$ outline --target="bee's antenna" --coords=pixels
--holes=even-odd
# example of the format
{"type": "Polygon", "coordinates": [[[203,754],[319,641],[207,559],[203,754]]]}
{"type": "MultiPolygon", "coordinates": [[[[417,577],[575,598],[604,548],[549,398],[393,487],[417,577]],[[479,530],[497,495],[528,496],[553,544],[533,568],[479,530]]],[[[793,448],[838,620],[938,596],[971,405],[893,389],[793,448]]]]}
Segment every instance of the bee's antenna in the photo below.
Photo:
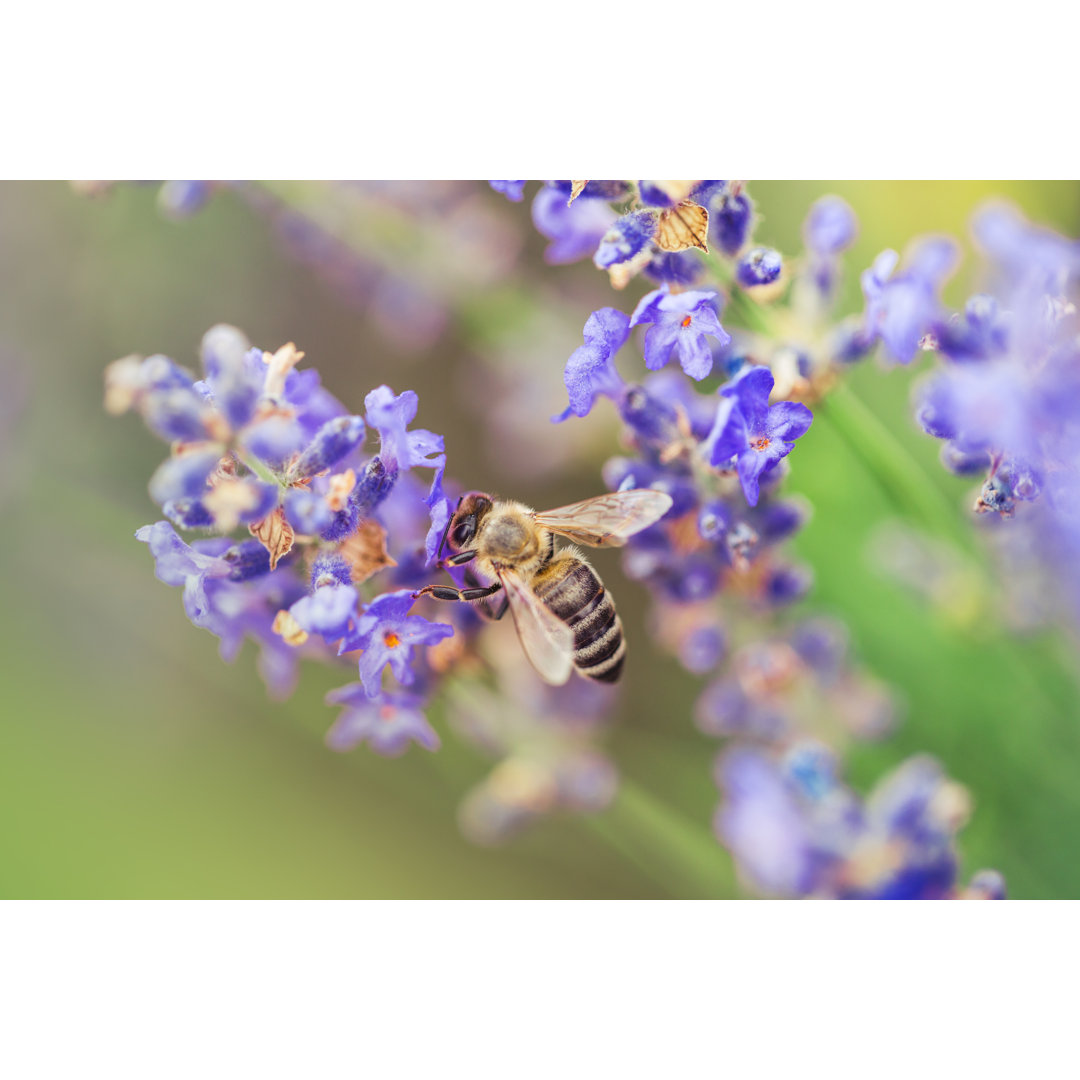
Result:
{"type": "Polygon", "coordinates": [[[446,542],[453,519],[465,496],[460,496],[454,513],[449,515],[448,520],[442,534],[437,552],[437,562],[441,560],[442,552],[446,542]]]}

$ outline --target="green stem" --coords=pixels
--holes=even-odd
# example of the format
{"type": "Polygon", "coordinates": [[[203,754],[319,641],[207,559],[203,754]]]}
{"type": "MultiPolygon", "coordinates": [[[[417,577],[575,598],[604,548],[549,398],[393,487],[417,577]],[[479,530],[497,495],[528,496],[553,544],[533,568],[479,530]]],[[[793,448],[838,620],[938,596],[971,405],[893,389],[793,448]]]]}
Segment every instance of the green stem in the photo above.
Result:
{"type": "Polygon", "coordinates": [[[816,409],[817,414],[833,427],[889,497],[893,505],[934,533],[947,535],[965,551],[970,547],[970,534],[956,508],[908,450],[861,400],[847,384],[839,383],[831,389],[816,409]]]}
{"type": "Polygon", "coordinates": [[[235,454],[241,463],[265,482],[282,486],[286,486],[281,479],[258,459],[239,450],[234,450],[235,454]]]}
{"type": "Polygon", "coordinates": [[[584,824],[664,887],[671,895],[691,899],[729,897],[737,892],[730,859],[706,827],[686,818],[624,775],[621,779],[617,797],[611,807],[602,814],[581,818],[584,824]]]}
{"type": "MultiPolygon", "coordinates": [[[[686,816],[621,773],[615,802],[601,813],[580,815],[577,820],[671,895],[683,898],[730,897],[737,892],[729,858],[706,825],[686,816]]],[[[458,678],[450,681],[445,689],[446,699],[457,703],[460,707],[479,711],[502,710],[506,705],[493,692],[470,681],[458,678]]],[[[464,782],[464,776],[443,753],[435,755],[434,765],[447,775],[455,786],[464,782]]]]}

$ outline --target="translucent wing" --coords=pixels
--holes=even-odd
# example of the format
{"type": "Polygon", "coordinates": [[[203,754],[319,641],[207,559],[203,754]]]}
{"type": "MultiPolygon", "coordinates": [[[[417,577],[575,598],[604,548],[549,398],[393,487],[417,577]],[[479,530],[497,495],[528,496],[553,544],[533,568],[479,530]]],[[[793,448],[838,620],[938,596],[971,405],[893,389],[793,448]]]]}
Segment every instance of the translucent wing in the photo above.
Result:
{"type": "Polygon", "coordinates": [[[536,670],[545,681],[553,685],[563,685],[571,675],[574,638],[572,630],[546,607],[524,581],[511,570],[499,572],[499,578],[505,588],[516,629],[526,655],[536,670]]]}
{"type": "Polygon", "coordinates": [[[672,498],[665,493],[650,489],[634,489],[606,494],[577,503],[536,514],[536,521],[550,530],[573,541],[596,547],[624,546],[627,539],[658,521],[672,507],[672,498]]]}

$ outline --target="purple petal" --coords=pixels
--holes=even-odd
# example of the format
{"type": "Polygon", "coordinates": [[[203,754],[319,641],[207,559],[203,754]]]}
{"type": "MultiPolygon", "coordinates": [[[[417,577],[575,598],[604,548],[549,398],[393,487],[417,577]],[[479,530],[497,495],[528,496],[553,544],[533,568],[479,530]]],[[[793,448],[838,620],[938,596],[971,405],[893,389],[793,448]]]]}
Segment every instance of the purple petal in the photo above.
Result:
{"type": "Polygon", "coordinates": [[[735,397],[745,418],[750,437],[760,437],[766,434],[768,407],[768,400],[774,385],[774,378],[770,368],[762,366],[752,366],[743,369],[732,382],[721,388],[722,397],[735,397]]]}
{"type": "Polygon", "coordinates": [[[814,418],[809,408],[802,404],[790,402],[781,402],[769,408],[767,420],[767,433],[769,438],[791,442],[802,436],[809,428],[814,418]]]}

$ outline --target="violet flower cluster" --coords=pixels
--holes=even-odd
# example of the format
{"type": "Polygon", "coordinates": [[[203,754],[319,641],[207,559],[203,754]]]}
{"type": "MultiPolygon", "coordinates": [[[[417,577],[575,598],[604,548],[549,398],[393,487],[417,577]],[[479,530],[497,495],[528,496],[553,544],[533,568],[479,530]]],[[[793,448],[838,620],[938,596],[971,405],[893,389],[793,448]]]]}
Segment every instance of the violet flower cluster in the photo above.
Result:
{"type": "MultiPolygon", "coordinates": [[[[783,557],[782,546],[808,519],[808,506],[781,493],[790,455],[813,422],[809,407],[847,365],[878,345],[905,350],[950,264],[943,241],[925,245],[894,282],[882,260],[864,280],[869,310],[864,318],[835,323],[832,312],[842,272],[840,256],[856,235],[856,218],[844,201],[830,196],[813,205],[804,226],[805,251],[785,280],[781,256],[752,244],[753,207],[743,186],[704,181],[681,186],[679,195],[701,210],[702,240],[674,253],[662,251],[663,211],[652,204],[673,190],[630,182],[547,183],[534,198],[534,221],[553,241],[552,262],[592,254],[598,267],[640,270],[662,283],[629,313],[604,307],[588,317],[582,345],[569,359],[563,374],[570,404],[555,422],[588,415],[600,397],[610,399],[623,424],[622,440],[634,453],[610,459],[602,472],[609,489],[652,487],[667,492],[675,502],[665,519],[629,541],[623,558],[627,575],[646,584],[654,596],[654,636],[693,674],[712,677],[695,710],[700,729],[730,742],[715,772],[723,795],[715,829],[751,887],[777,895],[959,897],[955,836],[966,815],[941,809],[938,787],[957,803],[959,789],[925,758],[906,763],[865,804],[839,780],[838,754],[852,738],[878,738],[890,729],[896,712],[888,690],[850,664],[843,628],[814,620],[791,623],[783,611],[809,592],[811,574],[783,557]],[[789,777],[789,763],[809,737],[828,741],[812,744],[823,771],[813,783],[840,818],[824,820],[821,806],[789,777]],[[654,373],[630,384],[619,374],[614,359],[638,326],[644,367],[654,373]],[[720,323],[726,306],[759,316],[746,327],[720,323]],[[790,303],[763,312],[742,293],[773,302],[788,291],[790,303]],[[701,260],[707,239],[732,262],[701,260]],[[695,384],[720,375],[716,394],[701,394],[695,384]],[[912,808],[891,816],[878,806],[907,800],[912,808]],[[738,603],[738,616],[720,614],[719,596],[738,603]]],[[[972,885],[972,896],[1004,893],[996,876],[993,888],[972,885]]],[[[621,271],[612,282],[622,288],[632,275],[621,271]]]]}
{"type": "Polygon", "coordinates": [[[170,454],[150,478],[150,494],[165,516],[135,534],[149,547],[159,580],[183,589],[184,610],[193,624],[218,636],[222,658],[232,661],[247,637],[259,647],[259,670],[273,696],[287,696],[295,686],[300,655],[355,663],[358,681],[331,693],[328,700],[345,708],[328,739],[336,749],[366,741],[381,753],[400,753],[411,740],[431,750],[439,743],[422,710],[437,678],[436,647],[455,632],[453,626],[413,614],[412,588],[424,577],[450,511],[442,487],[445,462],[442,437],[423,429],[408,430],[418,411],[417,395],[380,386],[366,396],[364,416],[351,413],[321,385],[317,371],[296,366],[303,356],[291,343],[271,354],[256,348],[234,326],[218,325],[206,333],[201,344],[201,379],[164,356],[128,357],[111,364],[106,373],[106,407],[113,414],[135,409],[153,432],[170,445],[170,454]],[[365,595],[364,583],[377,574],[396,588],[377,596],[365,595]],[[363,446],[368,430],[378,435],[378,452],[366,453],[363,446]],[[432,478],[426,489],[417,482],[414,470],[431,470],[432,478]],[[188,543],[177,530],[203,535],[188,543]]]}
{"type": "Polygon", "coordinates": [[[149,546],[159,580],[183,589],[184,609],[193,624],[218,636],[222,659],[233,661],[246,638],[259,648],[259,670],[273,697],[287,697],[296,685],[299,657],[354,667],[357,679],[328,693],[326,702],[341,709],[326,738],[330,748],[345,752],[363,743],[382,756],[397,756],[413,744],[434,752],[441,742],[426,713],[435,695],[449,685],[453,701],[466,694],[491,706],[454,721],[459,734],[499,760],[487,781],[466,799],[461,816],[464,833],[479,843],[498,843],[546,813],[600,811],[614,795],[617,773],[595,744],[614,696],[585,682],[555,691],[539,684],[519,652],[495,661],[502,692],[484,690],[478,633],[484,621],[469,605],[438,606],[453,622],[430,621],[412,594],[432,578],[434,558],[452,506],[443,488],[446,459],[441,435],[410,427],[418,412],[418,395],[381,386],[367,394],[364,415],[352,414],[320,384],[317,371],[296,366],[303,356],[291,343],[272,354],[253,348],[239,329],[216,325],[203,337],[201,380],[165,356],[126,357],[106,371],[106,408],[115,415],[133,408],[171,450],[150,481],[150,493],[166,518],[138,530],[135,537],[149,546]],[[368,432],[378,435],[377,452],[364,449],[368,432]],[[418,469],[432,472],[429,486],[416,479],[418,469]]]}
{"type": "Polygon", "coordinates": [[[868,320],[890,329],[889,357],[901,362],[910,361],[917,347],[935,352],[938,365],[917,389],[915,415],[926,432],[943,441],[940,460],[951,473],[982,479],[974,510],[997,518],[996,539],[1005,562],[1004,585],[1017,605],[1080,625],[1080,405],[1080,322],[1076,306],[1080,267],[1080,243],[1030,224],[1009,206],[989,205],[975,214],[971,230],[982,259],[976,271],[980,290],[969,298],[961,312],[951,312],[937,299],[937,286],[955,261],[953,249],[941,239],[922,243],[904,271],[887,278],[881,268],[896,260],[890,251],[879,257],[867,285],[868,320]]]}

